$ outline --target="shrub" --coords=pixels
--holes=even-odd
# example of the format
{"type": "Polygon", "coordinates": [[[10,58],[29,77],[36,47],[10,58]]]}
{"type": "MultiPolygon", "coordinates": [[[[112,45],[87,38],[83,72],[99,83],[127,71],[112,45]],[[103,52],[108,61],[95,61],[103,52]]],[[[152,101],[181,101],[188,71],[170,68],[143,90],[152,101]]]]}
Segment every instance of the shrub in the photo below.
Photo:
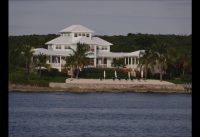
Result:
{"type": "Polygon", "coordinates": [[[192,82],[192,75],[186,74],[188,75],[181,75],[180,79],[181,77],[181,81],[188,82],[192,82]]]}
{"type": "Polygon", "coordinates": [[[49,86],[49,82],[44,80],[31,80],[26,84],[28,84],[32,86],[37,86],[44,87],[48,87],[49,86]]]}

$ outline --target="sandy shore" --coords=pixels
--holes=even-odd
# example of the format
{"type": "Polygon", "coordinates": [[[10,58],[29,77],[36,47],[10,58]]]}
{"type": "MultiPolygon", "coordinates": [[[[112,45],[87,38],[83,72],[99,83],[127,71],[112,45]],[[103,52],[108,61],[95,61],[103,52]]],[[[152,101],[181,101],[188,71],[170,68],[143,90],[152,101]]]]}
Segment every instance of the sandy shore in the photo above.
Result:
{"type": "Polygon", "coordinates": [[[170,93],[186,93],[185,89],[184,89],[183,85],[178,84],[174,84],[166,81],[152,80],[145,80],[147,81],[142,80],[138,81],[139,80],[132,80],[134,81],[128,80],[129,81],[124,80],[118,81],[120,80],[113,80],[109,79],[109,80],[89,79],[76,79],[70,80],[72,79],[68,79],[63,83],[59,83],[51,82],[48,87],[37,87],[26,85],[20,85],[10,84],[9,87],[9,91],[31,92],[69,92],[78,93],[99,92],[149,92],[170,93]]]}

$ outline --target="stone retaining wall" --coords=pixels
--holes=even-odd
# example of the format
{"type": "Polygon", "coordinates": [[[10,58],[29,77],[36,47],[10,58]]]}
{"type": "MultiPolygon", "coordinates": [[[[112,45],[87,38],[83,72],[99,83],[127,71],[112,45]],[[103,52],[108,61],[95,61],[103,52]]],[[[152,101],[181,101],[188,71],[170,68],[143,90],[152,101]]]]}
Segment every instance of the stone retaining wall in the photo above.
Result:
{"type": "Polygon", "coordinates": [[[51,82],[49,85],[49,87],[54,88],[59,88],[74,92],[95,92],[100,91],[105,92],[103,91],[116,92],[121,92],[125,91],[130,92],[138,92],[136,91],[143,92],[170,92],[185,93],[185,90],[183,86],[179,84],[169,85],[161,85],[143,84],[116,84],[98,84],[80,83],[57,83],[51,82]]]}

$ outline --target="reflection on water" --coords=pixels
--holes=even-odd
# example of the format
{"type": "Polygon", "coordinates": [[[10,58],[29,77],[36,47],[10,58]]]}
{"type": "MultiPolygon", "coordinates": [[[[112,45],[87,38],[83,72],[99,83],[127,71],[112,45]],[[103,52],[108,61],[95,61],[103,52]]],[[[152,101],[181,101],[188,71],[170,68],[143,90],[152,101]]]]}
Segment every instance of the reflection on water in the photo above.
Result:
{"type": "Polygon", "coordinates": [[[185,94],[159,94],[137,93],[97,93],[83,94],[61,93],[9,93],[9,135],[12,137],[86,137],[133,137],[131,136],[140,137],[182,137],[191,137],[191,95],[185,94]]]}

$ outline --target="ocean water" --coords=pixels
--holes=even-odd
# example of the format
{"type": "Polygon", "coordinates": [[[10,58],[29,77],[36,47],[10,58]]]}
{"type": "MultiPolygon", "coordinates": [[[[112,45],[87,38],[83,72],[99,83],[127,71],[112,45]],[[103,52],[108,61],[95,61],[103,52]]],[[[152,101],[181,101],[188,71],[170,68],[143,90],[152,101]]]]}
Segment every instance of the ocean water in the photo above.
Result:
{"type": "Polygon", "coordinates": [[[87,93],[83,94],[65,93],[25,93],[9,92],[9,136],[12,137],[192,137],[191,118],[191,94],[169,94],[147,93],[87,93]]]}

